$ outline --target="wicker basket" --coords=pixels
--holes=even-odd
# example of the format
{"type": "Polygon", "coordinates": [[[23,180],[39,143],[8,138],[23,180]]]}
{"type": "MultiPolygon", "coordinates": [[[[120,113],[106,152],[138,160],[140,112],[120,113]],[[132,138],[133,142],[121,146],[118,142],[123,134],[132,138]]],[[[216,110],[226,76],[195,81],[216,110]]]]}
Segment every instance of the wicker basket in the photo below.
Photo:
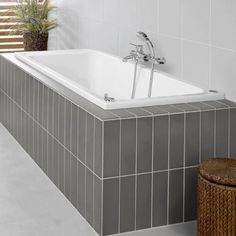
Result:
{"type": "Polygon", "coordinates": [[[198,217],[198,236],[236,236],[236,160],[221,158],[212,158],[202,163],[199,168],[198,181],[198,207],[197,211],[198,217]]]}

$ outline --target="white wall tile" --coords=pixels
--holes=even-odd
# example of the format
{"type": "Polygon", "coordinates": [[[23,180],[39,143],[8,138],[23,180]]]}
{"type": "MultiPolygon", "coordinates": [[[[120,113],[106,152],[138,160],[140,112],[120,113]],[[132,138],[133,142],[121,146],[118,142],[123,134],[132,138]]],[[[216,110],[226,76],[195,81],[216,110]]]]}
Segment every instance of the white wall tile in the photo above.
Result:
{"type": "Polygon", "coordinates": [[[226,93],[227,98],[236,101],[236,52],[229,51],[216,48],[212,47],[212,65],[211,84],[211,88],[226,93]]]}
{"type": "Polygon", "coordinates": [[[194,84],[206,89],[208,89],[209,85],[209,47],[204,45],[190,42],[184,40],[183,45],[183,80],[187,81],[194,84]]]}
{"type": "Polygon", "coordinates": [[[181,0],[159,0],[159,32],[163,34],[166,34],[171,36],[178,37],[180,36],[181,28],[181,0]]]}
{"type": "Polygon", "coordinates": [[[182,36],[183,38],[201,42],[205,43],[209,43],[210,23],[210,0],[182,0],[182,32],[182,36]]]}
{"type": "Polygon", "coordinates": [[[234,0],[212,0],[212,41],[213,45],[214,45],[230,49],[236,50],[236,1],[234,0]]]}
{"type": "Polygon", "coordinates": [[[106,21],[114,24],[117,25],[119,21],[120,6],[120,2],[116,0],[104,0],[104,20],[106,21]]]}

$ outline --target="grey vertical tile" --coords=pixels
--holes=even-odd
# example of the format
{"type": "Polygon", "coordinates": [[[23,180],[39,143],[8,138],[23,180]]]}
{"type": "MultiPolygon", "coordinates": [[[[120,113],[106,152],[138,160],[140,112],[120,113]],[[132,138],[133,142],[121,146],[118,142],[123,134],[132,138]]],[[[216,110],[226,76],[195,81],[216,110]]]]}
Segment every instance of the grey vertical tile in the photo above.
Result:
{"type": "Polygon", "coordinates": [[[77,150],[78,142],[77,132],[78,128],[77,126],[78,122],[78,109],[79,109],[76,105],[72,104],[72,126],[71,137],[72,135],[71,144],[71,150],[74,155],[77,156],[78,154],[77,150]]]}
{"type": "Polygon", "coordinates": [[[137,171],[138,173],[149,172],[152,170],[152,118],[148,117],[150,118],[141,118],[137,120],[137,171]]]}
{"type": "Polygon", "coordinates": [[[77,164],[77,198],[78,196],[77,203],[77,208],[80,213],[85,217],[85,167],[82,163],[78,161],[77,164]]]}
{"type": "Polygon", "coordinates": [[[120,180],[120,228],[120,232],[126,232],[135,230],[135,176],[132,176],[128,177],[122,177],[120,180]]]}
{"type": "MultiPolygon", "coordinates": [[[[35,120],[38,120],[38,115],[39,99],[39,95],[38,90],[39,82],[36,80],[35,79],[34,86],[34,116],[33,116],[35,120]]],[[[22,97],[24,96],[23,91],[22,89],[22,94],[21,98],[22,97]]]]}
{"type": "Polygon", "coordinates": [[[58,115],[59,122],[58,120],[59,124],[59,131],[57,132],[59,132],[58,136],[59,134],[59,140],[64,146],[65,142],[65,98],[61,96],[60,95],[58,99],[59,105],[59,117],[58,115]]]}
{"type": "Polygon", "coordinates": [[[229,119],[228,114],[229,116],[229,110],[227,109],[225,110],[217,110],[216,113],[216,156],[221,157],[228,157],[228,141],[229,137],[228,130],[228,123],[229,119]]]}
{"type": "Polygon", "coordinates": [[[109,121],[104,123],[104,170],[103,168],[104,173],[104,177],[108,177],[117,176],[119,175],[119,161],[120,141],[120,121],[109,121]]]}
{"type": "MultiPolygon", "coordinates": [[[[34,160],[37,164],[38,162],[38,125],[35,121],[34,123],[33,129],[34,137],[33,141],[34,151],[34,160]]],[[[21,121],[20,128],[20,140],[22,140],[22,123],[21,121]]]]}
{"type": "Polygon", "coordinates": [[[155,117],[154,124],[154,152],[153,169],[156,170],[160,170],[167,169],[168,167],[168,145],[169,125],[169,116],[158,116],[160,117],[155,117]]]}
{"type": "Polygon", "coordinates": [[[71,150],[71,126],[72,116],[72,112],[71,107],[72,109],[72,103],[70,101],[66,100],[65,107],[65,113],[66,111],[65,116],[65,145],[67,149],[68,147],[68,150],[71,150]]]}
{"type": "Polygon", "coordinates": [[[25,92],[25,110],[28,114],[29,112],[29,105],[30,95],[29,97],[30,93],[30,89],[29,84],[30,76],[27,74],[26,73],[25,80],[25,87],[26,85],[25,92]]]}
{"type": "Polygon", "coordinates": [[[103,234],[105,235],[114,234],[118,233],[118,228],[119,208],[119,181],[118,177],[113,179],[105,179],[103,182],[103,234]]]}
{"type": "Polygon", "coordinates": [[[178,168],[183,166],[184,148],[184,114],[180,114],[178,115],[171,115],[170,118],[170,161],[169,159],[170,164],[170,168],[178,168]]]}
{"type": "Polygon", "coordinates": [[[59,163],[58,154],[59,148],[59,144],[56,139],[53,139],[53,181],[55,185],[59,188],[59,163]]]}
{"type": "Polygon", "coordinates": [[[48,155],[47,153],[48,159],[48,174],[49,178],[53,181],[54,173],[53,174],[54,169],[53,160],[54,158],[53,157],[54,153],[53,148],[53,139],[51,135],[49,135],[48,138],[48,155]]]}
{"type": "Polygon", "coordinates": [[[54,110],[53,117],[53,134],[55,138],[59,139],[59,96],[58,94],[54,92],[53,105],[53,109],[54,107],[53,112],[54,110]]]}
{"type": "Polygon", "coordinates": [[[102,177],[102,152],[103,134],[103,123],[99,120],[95,118],[95,142],[94,165],[94,172],[100,177],[102,177]]]}
{"type": "Polygon", "coordinates": [[[15,94],[15,99],[16,103],[20,105],[21,95],[22,97],[21,90],[21,84],[22,86],[21,82],[18,72],[19,71],[16,71],[15,82],[15,89],[16,87],[15,94]]]}
{"type": "Polygon", "coordinates": [[[70,175],[71,187],[71,201],[74,206],[77,207],[77,164],[78,160],[72,155],[71,156],[71,169],[70,173],[71,177],[70,175]]]}
{"type": "Polygon", "coordinates": [[[214,116],[215,112],[213,111],[210,111],[206,112],[202,112],[201,115],[201,160],[205,160],[209,158],[214,156],[214,136],[215,120],[214,116]]]}
{"type": "Polygon", "coordinates": [[[38,144],[37,142],[38,148],[38,165],[41,167],[39,168],[43,168],[43,132],[41,127],[39,125],[38,128],[38,144]]]}
{"type": "Polygon", "coordinates": [[[185,204],[184,208],[185,216],[185,221],[189,221],[196,220],[196,215],[197,197],[197,168],[187,168],[185,171],[185,204]]]}
{"type": "MultiPolygon", "coordinates": [[[[29,114],[33,117],[34,117],[34,113],[33,115],[34,109],[34,90],[35,80],[34,78],[30,76],[29,81],[29,114]]],[[[19,95],[18,89],[17,88],[16,95],[19,95]]],[[[18,79],[16,76],[15,82],[17,83],[18,79]]],[[[18,87],[18,84],[17,85],[18,87]]],[[[17,100],[18,102],[18,99],[17,100]]]]}
{"type": "Polygon", "coordinates": [[[181,170],[173,170],[169,172],[169,218],[169,223],[172,224],[179,223],[183,221],[183,169],[179,169],[181,170]]]}
{"type": "Polygon", "coordinates": [[[42,125],[43,113],[43,103],[44,89],[44,85],[40,82],[39,81],[38,90],[38,102],[39,100],[38,107],[38,117],[37,121],[42,125]]]}
{"type": "Polygon", "coordinates": [[[96,232],[100,235],[101,233],[101,214],[102,208],[101,208],[102,190],[102,180],[100,179],[95,175],[94,176],[94,196],[93,200],[94,210],[94,224],[93,226],[96,232]]]}
{"type": "Polygon", "coordinates": [[[136,119],[129,119],[125,120],[122,120],[121,123],[121,175],[125,175],[134,174],[135,172],[135,167],[136,147],[136,119]]]}
{"type": "Polygon", "coordinates": [[[44,126],[46,130],[48,127],[48,122],[47,124],[48,118],[48,93],[49,91],[47,87],[45,85],[43,88],[43,98],[42,113],[42,122],[43,128],[44,126]]]}
{"type": "Polygon", "coordinates": [[[235,160],[236,158],[236,109],[231,109],[230,112],[230,156],[234,158],[235,160]]]}
{"type": "Polygon", "coordinates": [[[86,140],[85,142],[86,136],[86,113],[83,109],[79,109],[79,114],[78,135],[79,140],[78,145],[78,155],[80,160],[84,163],[85,163],[85,150],[86,140]]]}
{"type": "Polygon", "coordinates": [[[43,150],[42,155],[42,168],[45,173],[47,173],[47,167],[48,169],[47,164],[48,166],[47,160],[48,156],[47,158],[48,151],[47,153],[48,147],[48,139],[47,141],[48,136],[46,131],[44,130],[43,129],[42,138],[42,146],[43,150]]]}
{"type": "Polygon", "coordinates": [[[93,174],[90,170],[86,169],[86,218],[90,225],[93,225],[93,189],[93,183],[94,177],[93,179],[93,174]]]}
{"type": "MultiPolygon", "coordinates": [[[[34,123],[32,119],[28,117],[28,143],[29,143],[28,147],[30,156],[32,157],[34,152],[34,135],[33,131],[34,123]]],[[[15,113],[18,114],[17,108],[15,105],[15,113]]],[[[18,119],[18,115],[15,115],[15,118],[18,119]]],[[[17,125],[17,120],[15,120],[15,121],[17,125]]],[[[18,127],[16,127],[16,130],[18,130],[18,127]]]]}
{"type": "Polygon", "coordinates": [[[147,228],[151,227],[151,174],[146,174],[142,175],[138,175],[137,178],[137,196],[136,215],[136,229],[138,230],[147,228]]]}
{"type": "MultiPolygon", "coordinates": [[[[53,90],[49,89],[48,104],[48,130],[50,134],[53,134],[54,116],[53,118],[54,110],[54,97],[53,90]]],[[[34,86],[36,86],[37,82],[35,80],[34,86]]],[[[36,97],[36,95],[33,96],[36,97]]],[[[35,111],[35,108],[34,109],[35,111]]]]}
{"type": "Polygon", "coordinates": [[[197,165],[199,162],[199,155],[200,155],[199,151],[200,151],[199,147],[200,139],[200,113],[196,112],[198,113],[190,113],[186,114],[186,136],[185,155],[185,164],[186,166],[190,166],[197,165]]]}
{"type": "Polygon", "coordinates": [[[88,114],[87,113],[87,118],[86,127],[87,131],[86,132],[86,165],[87,166],[93,171],[94,152],[94,117],[92,115],[88,114]]]}
{"type": "Polygon", "coordinates": [[[71,156],[70,152],[68,152],[65,148],[65,195],[70,201],[71,197],[71,185],[70,187],[71,181],[71,174],[70,176],[71,168],[71,156]]]}
{"type": "Polygon", "coordinates": [[[61,192],[65,194],[65,152],[64,148],[60,143],[58,146],[58,162],[59,168],[58,166],[59,170],[59,188],[61,191],[61,192]]]}
{"type": "Polygon", "coordinates": [[[165,172],[161,172],[155,173],[153,175],[153,227],[155,227],[165,225],[167,224],[167,212],[168,186],[168,173],[166,170],[165,172]]]}

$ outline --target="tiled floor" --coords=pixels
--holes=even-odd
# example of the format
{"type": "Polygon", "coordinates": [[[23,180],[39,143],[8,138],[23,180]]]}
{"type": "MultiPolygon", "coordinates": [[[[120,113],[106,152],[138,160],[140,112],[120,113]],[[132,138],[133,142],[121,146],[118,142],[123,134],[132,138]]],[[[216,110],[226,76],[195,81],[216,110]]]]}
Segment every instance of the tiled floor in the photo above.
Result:
{"type": "MultiPolygon", "coordinates": [[[[0,236],[63,236],[67,235],[72,236],[97,236],[93,230],[48,178],[23,150],[11,136],[4,127],[0,123],[0,236]]],[[[124,236],[139,236],[143,235],[148,236],[195,236],[195,222],[192,223],[176,225],[171,227],[163,227],[158,229],[154,229],[150,231],[142,231],[133,233],[121,234],[124,236]]]]}

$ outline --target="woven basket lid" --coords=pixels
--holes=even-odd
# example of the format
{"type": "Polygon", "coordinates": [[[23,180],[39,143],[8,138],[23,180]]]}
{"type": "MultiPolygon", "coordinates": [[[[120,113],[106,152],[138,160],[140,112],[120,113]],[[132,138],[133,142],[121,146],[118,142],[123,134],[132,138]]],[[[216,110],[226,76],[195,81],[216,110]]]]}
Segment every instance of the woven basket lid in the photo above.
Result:
{"type": "Polygon", "coordinates": [[[211,158],[207,160],[202,162],[199,167],[199,171],[201,176],[209,181],[224,185],[232,186],[236,186],[236,160],[231,159],[227,158],[211,158]]]}

